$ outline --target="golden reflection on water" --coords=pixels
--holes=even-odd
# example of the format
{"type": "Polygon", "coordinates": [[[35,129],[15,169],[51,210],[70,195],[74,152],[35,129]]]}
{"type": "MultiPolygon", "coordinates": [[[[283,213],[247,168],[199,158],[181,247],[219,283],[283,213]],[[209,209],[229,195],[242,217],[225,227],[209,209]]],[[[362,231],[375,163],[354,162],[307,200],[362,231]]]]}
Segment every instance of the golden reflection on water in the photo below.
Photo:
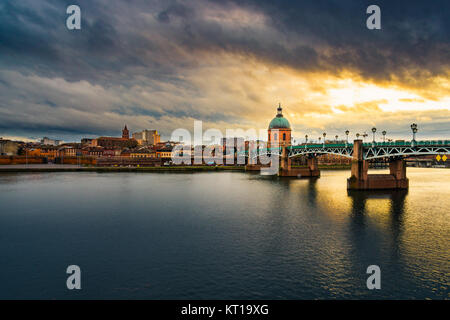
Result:
{"type": "MultiPolygon", "coordinates": [[[[347,219],[359,219],[379,236],[380,242],[385,241],[404,263],[410,274],[418,279],[434,279],[436,284],[434,290],[442,292],[448,291],[450,275],[450,210],[450,170],[442,169],[407,168],[407,175],[410,181],[410,189],[403,191],[364,191],[346,192],[346,178],[350,175],[348,171],[337,172],[323,170],[320,178],[316,180],[302,181],[294,181],[289,184],[292,192],[296,193],[301,189],[308,191],[315,204],[331,220],[335,222],[341,222],[347,219]]],[[[378,173],[386,173],[384,170],[378,173]]]]}
{"type": "MultiPolygon", "coordinates": [[[[42,243],[51,244],[56,252],[70,250],[92,253],[92,261],[127,261],[133,252],[142,260],[148,250],[153,250],[146,263],[158,270],[152,280],[174,276],[166,262],[181,266],[185,273],[177,271],[180,279],[193,278],[192,271],[208,285],[200,286],[197,278],[191,283],[204,293],[200,298],[208,297],[231,298],[237,289],[243,297],[254,298],[248,287],[268,298],[419,298],[424,297],[449,298],[450,260],[449,236],[450,226],[450,189],[448,185],[450,170],[407,168],[411,188],[407,191],[347,192],[346,184],[350,171],[322,171],[319,179],[305,179],[266,177],[255,174],[228,172],[188,174],[118,174],[70,173],[30,175],[0,175],[0,202],[3,207],[0,226],[8,241],[3,241],[3,250],[10,247],[7,273],[11,288],[16,287],[18,279],[29,272],[19,266],[28,266],[27,256],[42,249],[42,243]],[[367,265],[379,264],[382,269],[383,289],[380,293],[369,292],[365,286],[367,265]],[[70,235],[75,232],[83,235],[83,241],[74,243],[70,235]],[[48,226],[57,226],[65,232],[48,233],[48,226]],[[226,283],[233,285],[217,290],[216,285],[226,283]],[[100,244],[99,249],[92,251],[92,243],[100,244]],[[215,287],[210,285],[210,279],[215,279],[215,287]]],[[[166,282],[155,293],[159,298],[161,293],[170,298],[185,297],[185,281],[174,281],[174,295],[168,294],[166,282]]],[[[51,266],[58,257],[52,257],[47,263],[51,266]]],[[[146,279],[148,271],[139,276],[146,279]]],[[[34,288],[43,288],[39,282],[34,288]]]]}

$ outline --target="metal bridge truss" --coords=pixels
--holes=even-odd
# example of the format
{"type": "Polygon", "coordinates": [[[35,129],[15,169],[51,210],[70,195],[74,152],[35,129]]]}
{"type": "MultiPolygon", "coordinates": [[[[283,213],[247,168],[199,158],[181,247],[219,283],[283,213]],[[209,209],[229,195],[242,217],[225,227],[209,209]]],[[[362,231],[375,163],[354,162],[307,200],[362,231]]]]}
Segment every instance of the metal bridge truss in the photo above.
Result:
{"type": "Polygon", "coordinates": [[[352,158],[353,152],[353,146],[348,145],[350,146],[344,147],[326,147],[328,146],[322,147],[324,146],[318,147],[308,147],[306,148],[302,147],[298,147],[290,148],[289,151],[289,157],[294,157],[304,155],[311,155],[331,154],[349,158],[352,158]]]}
{"type": "MultiPolygon", "coordinates": [[[[419,145],[413,146],[406,144],[400,145],[364,145],[363,150],[363,159],[368,160],[382,158],[404,158],[410,156],[450,154],[450,144],[446,143],[439,145],[419,145]]],[[[294,146],[288,147],[288,155],[290,158],[304,155],[304,156],[330,154],[349,158],[353,158],[353,145],[349,144],[344,146],[322,145],[318,146],[318,145],[313,146],[309,145],[305,146],[294,146]]],[[[250,152],[250,157],[254,158],[258,156],[264,156],[281,155],[281,148],[272,148],[268,149],[261,149],[257,151],[250,152]]],[[[247,152],[244,156],[248,156],[247,152]]]]}
{"type": "MultiPolygon", "coordinates": [[[[294,147],[288,148],[288,157],[292,158],[298,156],[307,155],[305,156],[311,155],[332,154],[345,157],[352,158],[353,150],[353,146],[343,147],[322,147],[324,146],[316,147],[312,147],[308,146],[307,148],[301,147],[303,148],[294,147]]],[[[254,158],[257,156],[264,156],[281,155],[281,148],[274,148],[270,149],[262,149],[257,152],[250,152],[250,157],[254,158]]]]}
{"type": "Polygon", "coordinates": [[[395,157],[402,157],[426,155],[449,154],[450,152],[450,146],[414,146],[416,147],[408,146],[388,146],[384,147],[376,146],[374,147],[364,148],[364,152],[363,156],[364,160],[368,160],[380,158],[395,157]]]}

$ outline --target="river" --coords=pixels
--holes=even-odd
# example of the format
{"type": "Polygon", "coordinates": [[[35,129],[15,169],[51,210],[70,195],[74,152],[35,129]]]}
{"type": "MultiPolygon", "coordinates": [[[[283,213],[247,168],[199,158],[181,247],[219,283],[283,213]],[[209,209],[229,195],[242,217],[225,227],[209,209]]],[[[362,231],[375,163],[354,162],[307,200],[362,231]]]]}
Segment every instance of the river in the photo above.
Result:
{"type": "Polygon", "coordinates": [[[320,179],[303,179],[281,178],[238,172],[181,173],[126,173],[65,172],[55,173],[0,173],[0,299],[326,299],[408,299],[415,298],[448,299],[450,279],[450,186],[450,169],[407,168],[411,188],[406,192],[346,192],[347,170],[322,171],[320,179]],[[77,264],[81,269],[82,290],[67,290],[66,285],[66,267],[77,264]],[[369,290],[366,285],[368,265],[378,265],[381,270],[381,290],[369,290]]]}

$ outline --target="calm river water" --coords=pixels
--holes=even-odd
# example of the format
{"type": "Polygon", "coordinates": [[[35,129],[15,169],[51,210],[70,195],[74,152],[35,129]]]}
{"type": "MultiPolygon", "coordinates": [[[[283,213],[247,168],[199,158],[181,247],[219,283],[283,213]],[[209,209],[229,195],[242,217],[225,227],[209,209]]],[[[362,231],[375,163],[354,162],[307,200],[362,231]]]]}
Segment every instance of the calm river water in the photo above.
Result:
{"type": "Polygon", "coordinates": [[[347,193],[346,180],[350,171],[322,171],[322,177],[314,180],[270,177],[238,172],[190,173],[54,173],[0,174],[0,298],[70,299],[74,298],[153,299],[334,299],[338,298],[369,299],[449,298],[450,276],[450,170],[407,168],[411,186],[408,192],[347,193]],[[80,266],[82,275],[82,289],[70,291],[66,289],[66,267],[73,264],[80,266]],[[366,269],[370,264],[381,267],[381,290],[368,290],[366,269]]]}

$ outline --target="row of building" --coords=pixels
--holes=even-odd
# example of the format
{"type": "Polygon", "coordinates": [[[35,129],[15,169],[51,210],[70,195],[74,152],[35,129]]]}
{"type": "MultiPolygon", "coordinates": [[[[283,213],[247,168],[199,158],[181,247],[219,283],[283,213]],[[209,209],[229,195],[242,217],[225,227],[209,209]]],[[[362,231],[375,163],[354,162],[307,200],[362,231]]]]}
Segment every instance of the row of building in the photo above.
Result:
{"type": "MultiPolygon", "coordinates": [[[[95,164],[102,163],[109,165],[121,164],[136,165],[143,162],[147,165],[159,165],[164,162],[170,162],[173,158],[173,149],[179,142],[161,142],[161,137],[157,130],[144,130],[131,135],[126,125],[124,126],[121,137],[109,137],[103,136],[93,139],[85,138],[79,143],[69,143],[44,137],[40,143],[26,143],[0,139],[0,156],[12,156],[16,155],[46,159],[46,161],[66,162],[68,158],[82,158],[96,159],[95,164]]],[[[288,146],[292,145],[291,127],[289,122],[283,115],[281,106],[279,105],[276,116],[269,122],[267,143],[268,147],[277,146],[288,146]]],[[[220,145],[208,147],[221,148],[224,156],[224,162],[230,156],[236,159],[240,151],[249,150],[250,142],[240,138],[223,138],[220,145]],[[226,149],[232,144],[232,150],[226,149]]],[[[318,157],[319,164],[330,165],[348,165],[352,162],[350,158],[344,158],[338,155],[327,154],[318,157]]],[[[299,157],[292,160],[294,165],[306,165],[306,158],[299,157]]],[[[192,158],[196,157],[193,148],[189,151],[192,158]]],[[[429,161],[436,162],[430,157],[429,161]]],[[[260,140],[255,143],[259,145],[260,140]]]]}
{"type": "Polygon", "coordinates": [[[45,137],[39,142],[30,142],[14,141],[0,138],[0,156],[6,156],[10,157],[19,156],[24,156],[30,159],[34,157],[39,158],[44,158],[48,161],[54,161],[59,158],[84,157],[100,158],[105,157],[151,158],[160,159],[169,159],[172,155],[172,149],[175,143],[169,142],[160,142],[160,136],[156,130],[144,130],[140,132],[134,133],[132,139],[126,125],[122,131],[122,137],[99,137],[95,139],[83,138],[80,143],[65,143],[61,140],[52,139],[45,137]]]}

